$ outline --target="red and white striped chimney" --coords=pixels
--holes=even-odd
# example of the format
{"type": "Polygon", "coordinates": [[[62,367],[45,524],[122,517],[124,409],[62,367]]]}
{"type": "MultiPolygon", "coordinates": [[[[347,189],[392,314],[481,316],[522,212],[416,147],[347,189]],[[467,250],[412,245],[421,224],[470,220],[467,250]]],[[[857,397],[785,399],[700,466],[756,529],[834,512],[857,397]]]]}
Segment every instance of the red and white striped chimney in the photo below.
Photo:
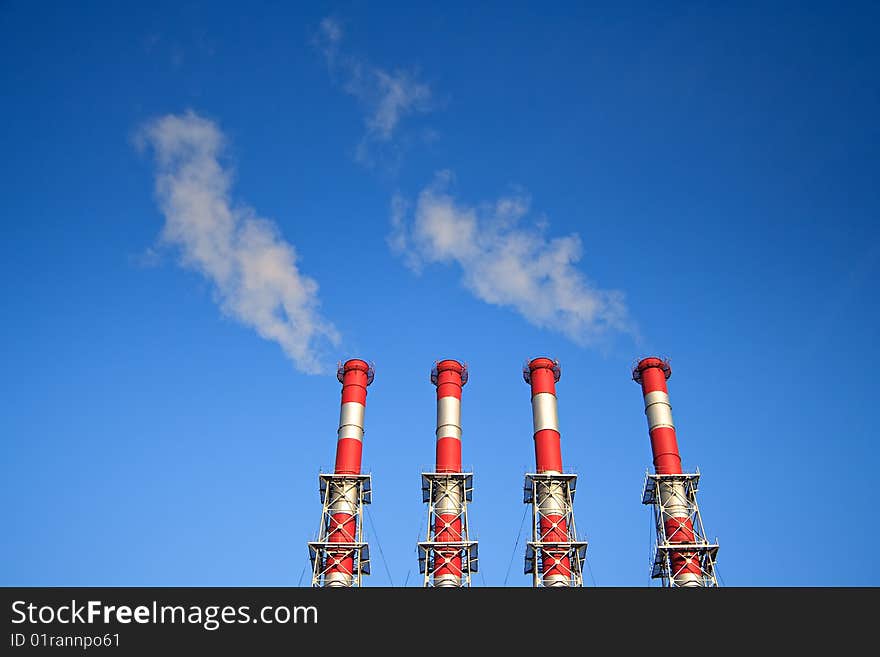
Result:
{"type": "MultiPolygon", "coordinates": [[[[538,357],[529,362],[523,372],[525,381],[531,386],[536,468],[539,474],[562,474],[561,438],[559,430],[558,409],[555,385],[560,379],[561,371],[557,361],[544,357],[538,357]]],[[[535,486],[535,493],[540,514],[540,539],[547,542],[565,542],[569,540],[565,518],[566,502],[566,491],[563,483],[553,482],[535,486]]],[[[543,559],[541,576],[544,586],[568,586],[571,579],[570,559],[566,555],[566,550],[548,548],[546,552],[551,559],[543,559]]]]}
{"type": "MultiPolygon", "coordinates": [[[[367,388],[373,381],[374,371],[368,363],[359,359],[350,359],[337,370],[337,378],[342,383],[341,404],[336,456],[334,473],[340,475],[359,475],[361,471],[362,450],[364,431],[364,423],[367,388]]],[[[332,543],[352,543],[356,541],[359,500],[357,496],[358,487],[353,483],[345,487],[343,494],[334,499],[333,505],[330,509],[331,524],[327,540],[332,543]]],[[[324,585],[328,587],[340,587],[351,586],[353,578],[353,556],[331,559],[324,577],[324,585]]]]}
{"type": "MultiPolygon", "coordinates": [[[[656,474],[683,474],[666,381],[671,377],[671,368],[668,361],[655,357],[649,357],[641,360],[633,371],[633,379],[641,384],[656,474]]],[[[668,486],[661,486],[662,503],[667,514],[665,525],[667,540],[671,543],[694,544],[695,534],[683,482],[674,481],[668,486]]],[[[676,586],[703,586],[703,579],[698,552],[682,550],[671,554],[674,582],[676,586]]]]}
{"type": "MultiPolygon", "coordinates": [[[[458,361],[448,359],[436,363],[430,377],[437,389],[436,473],[460,473],[462,469],[462,445],[461,405],[462,387],[467,381],[467,367],[458,361]]],[[[462,482],[458,480],[437,480],[434,504],[436,516],[434,540],[439,543],[462,541],[462,511],[463,497],[462,482]]],[[[438,548],[437,563],[433,576],[433,584],[437,587],[461,587],[462,567],[460,552],[456,549],[438,548]]]]}

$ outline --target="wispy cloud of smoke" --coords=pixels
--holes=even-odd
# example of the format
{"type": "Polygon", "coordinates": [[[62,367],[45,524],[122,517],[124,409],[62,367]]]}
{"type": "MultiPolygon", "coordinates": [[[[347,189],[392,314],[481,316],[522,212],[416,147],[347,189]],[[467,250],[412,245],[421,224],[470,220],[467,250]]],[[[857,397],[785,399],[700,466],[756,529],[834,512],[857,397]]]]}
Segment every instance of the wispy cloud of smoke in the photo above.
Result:
{"type": "Polygon", "coordinates": [[[476,297],[490,304],[512,308],[535,326],[559,331],[581,346],[591,344],[611,331],[634,334],[622,291],[598,289],[575,267],[582,257],[582,242],[577,234],[554,238],[545,237],[546,221],[526,222],[531,200],[524,194],[515,194],[476,206],[459,203],[449,192],[451,173],[439,172],[434,182],[421,191],[413,208],[399,195],[392,199],[389,247],[415,272],[432,263],[456,265],[461,269],[463,285],[476,297]]]}
{"type": "Polygon", "coordinates": [[[324,55],[332,74],[339,76],[342,88],[360,102],[365,111],[365,133],[357,149],[356,158],[363,164],[372,164],[371,150],[378,145],[391,143],[399,124],[405,116],[429,111],[432,106],[432,93],[429,85],[417,80],[414,72],[402,70],[387,70],[372,66],[363,60],[342,52],[340,47],[343,37],[342,27],[337,20],[327,17],[321,21],[314,42],[324,55]]]}
{"type": "Polygon", "coordinates": [[[295,247],[282,237],[277,226],[270,220],[259,217],[250,206],[233,204],[230,198],[232,171],[222,163],[226,142],[224,135],[215,123],[192,112],[158,118],[142,126],[135,137],[140,147],[150,147],[155,157],[156,171],[155,188],[158,202],[165,219],[161,240],[180,249],[182,265],[200,272],[213,283],[217,301],[223,312],[252,328],[263,338],[277,342],[299,370],[310,374],[324,371],[320,354],[322,343],[339,344],[339,335],[334,326],[319,314],[318,284],[299,271],[295,247]]]}

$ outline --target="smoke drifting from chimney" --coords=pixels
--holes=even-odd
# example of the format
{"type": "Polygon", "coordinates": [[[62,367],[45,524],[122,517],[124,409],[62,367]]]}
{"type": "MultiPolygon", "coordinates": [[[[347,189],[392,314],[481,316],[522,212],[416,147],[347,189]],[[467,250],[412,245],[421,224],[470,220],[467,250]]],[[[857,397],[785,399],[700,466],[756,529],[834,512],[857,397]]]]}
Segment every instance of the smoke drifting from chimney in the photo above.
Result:
{"type": "Polygon", "coordinates": [[[152,148],[156,166],[155,194],[165,219],[161,240],[180,249],[181,264],[202,274],[213,284],[217,303],[223,312],[255,330],[261,337],[278,343],[299,371],[317,373],[325,370],[320,353],[323,343],[339,344],[337,329],[319,313],[318,283],[300,271],[297,265],[298,255],[293,245],[285,241],[275,223],[259,216],[250,206],[233,204],[229,196],[233,173],[222,161],[227,139],[214,122],[189,111],[179,115],[166,115],[144,125],[135,137],[137,146],[152,148]]]}

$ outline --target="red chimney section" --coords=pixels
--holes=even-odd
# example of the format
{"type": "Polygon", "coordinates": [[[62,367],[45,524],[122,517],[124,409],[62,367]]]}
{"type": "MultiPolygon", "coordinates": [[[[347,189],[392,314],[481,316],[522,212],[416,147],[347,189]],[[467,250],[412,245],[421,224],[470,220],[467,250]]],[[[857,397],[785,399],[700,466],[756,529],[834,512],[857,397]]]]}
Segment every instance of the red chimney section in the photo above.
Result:
{"type": "MultiPolygon", "coordinates": [[[[373,379],[373,370],[364,360],[350,359],[337,371],[337,378],[343,384],[335,466],[335,475],[360,475],[367,389],[373,379]]],[[[354,543],[356,538],[359,500],[356,495],[357,487],[350,486],[333,503],[333,507],[329,509],[331,516],[328,538],[329,543],[354,543]]],[[[351,586],[353,579],[353,556],[341,552],[335,557],[330,551],[331,560],[324,576],[325,587],[351,586]]]]}
{"type": "MultiPolygon", "coordinates": [[[[640,361],[633,372],[633,379],[641,384],[653,455],[655,473],[661,475],[672,475],[683,474],[666,382],[672,374],[669,362],[655,357],[649,357],[640,361]]],[[[663,503],[668,515],[665,524],[667,540],[671,543],[694,544],[695,536],[687,496],[682,482],[674,482],[670,486],[662,487],[663,503]]],[[[676,586],[701,586],[703,581],[698,552],[683,550],[671,554],[672,569],[676,586]]]]}
{"type": "MultiPolygon", "coordinates": [[[[545,357],[539,357],[530,361],[524,373],[525,380],[531,386],[536,467],[538,474],[562,474],[562,461],[557,402],[555,385],[559,380],[561,373],[558,362],[545,357]]],[[[569,542],[567,525],[565,519],[564,491],[562,485],[554,484],[536,486],[537,503],[540,513],[540,540],[547,542],[569,542]]],[[[570,560],[565,554],[567,550],[546,548],[548,558],[543,560],[541,573],[544,586],[568,586],[571,578],[570,560]]]]}

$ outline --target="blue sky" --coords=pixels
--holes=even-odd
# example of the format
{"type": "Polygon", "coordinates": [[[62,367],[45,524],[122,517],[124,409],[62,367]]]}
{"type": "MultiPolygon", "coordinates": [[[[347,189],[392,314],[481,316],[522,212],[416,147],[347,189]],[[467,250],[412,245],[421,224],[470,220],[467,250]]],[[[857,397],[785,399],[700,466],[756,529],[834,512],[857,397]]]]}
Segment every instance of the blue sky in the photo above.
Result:
{"type": "Polygon", "coordinates": [[[435,393],[428,374],[435,359],[460,358],[471,368],[463,398],[464,460],[476,473],[470,525],[480,544],[480,585],[530,585],[522,570],[522,474],[533,467],[529,389],[520,376],[524,359],[545,353],[559,359],[564,373],[558,387],[564,463],[581,474],[575,508],[579,532],[589,540],[587,584],[647,586],[651,515],[639,499],[650,450],[639,387],[628,378],[635,358],[658,353],[672,360],[670,392],[685,468],[702,470],[701,502],[707,530],[721,542],[718,570],[725,585],[879,585],[874,496],[880,460],[871,431],[877,408],[872,358],[878,334],[880,50],[875,6],[749,3],[713,10],[699,4],[469,5],[410,8],[353,1],[294,10],[285,3],[181,3],[56,5],[0,4],[2,268],[3,304],[0,381],[4,503],[0,582],[5,585],[294,585],[308,582],[306,546],[319,524],[317,472],[332,468],[339,399],[335,361],[361,356],[376,363],[368,398],[364,458],[375,492],[367,529],[375,564],[367,585],[418,585],[415,545],[426,522],[418,472],[433,462],[435,393]]]}

